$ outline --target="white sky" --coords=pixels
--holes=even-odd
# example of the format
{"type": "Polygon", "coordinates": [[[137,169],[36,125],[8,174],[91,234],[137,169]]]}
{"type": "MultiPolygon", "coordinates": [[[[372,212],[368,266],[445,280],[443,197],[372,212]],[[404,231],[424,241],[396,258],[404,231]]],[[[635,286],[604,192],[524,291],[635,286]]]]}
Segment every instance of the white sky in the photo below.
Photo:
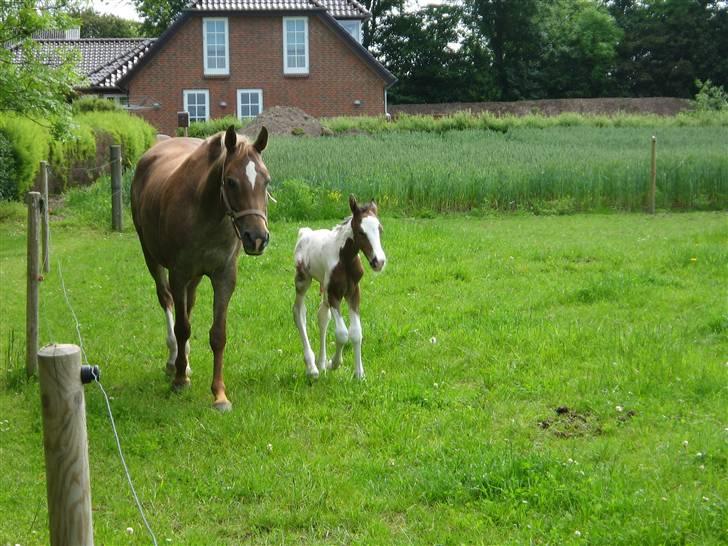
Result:
{"type": "Polygon", "coordinates": [[[122,18],[140,21],[141,19],[137,13],[131,1],[132,0],[90,0],[89,4],[98,13],[115,15],[122,18]]]}

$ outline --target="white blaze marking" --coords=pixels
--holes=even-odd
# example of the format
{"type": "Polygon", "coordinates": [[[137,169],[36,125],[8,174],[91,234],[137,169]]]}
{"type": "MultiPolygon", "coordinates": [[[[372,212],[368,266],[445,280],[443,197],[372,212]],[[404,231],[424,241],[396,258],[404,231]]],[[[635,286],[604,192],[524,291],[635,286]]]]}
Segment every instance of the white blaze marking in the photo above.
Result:
{"type": "Polygon", "coordinates": [[[249,161],[246,167],[246,174],[253,190],[255,189],[256,175],[257,177],[256,167],[254,161],[249,161]]]}
{"type": "Polygon", "coordinates": [[[367,216],[362,219],[361,226],[367,237],[372,247],[372,250],[375,258],[383,264],[387,261],[380,241],[379,226],[379,222],[377,218],[371,216],[367,216]]]}

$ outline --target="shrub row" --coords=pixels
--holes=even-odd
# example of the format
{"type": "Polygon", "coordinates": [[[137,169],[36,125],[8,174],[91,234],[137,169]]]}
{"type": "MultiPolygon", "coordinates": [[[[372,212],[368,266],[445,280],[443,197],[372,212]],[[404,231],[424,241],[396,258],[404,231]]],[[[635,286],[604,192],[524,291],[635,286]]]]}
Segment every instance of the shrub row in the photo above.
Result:
{"type": "Polygon", "coordinates": [[[522,116],[511,115],[499,116],[488,112],[473,114],[466,112],[459,112],[449,116],[440,117],[402,114],[390,121],[382,117],[339,117],[322,120],[323,125],[336,134],[361,132],[370,134],[398,132],[424,132],[441,133],[454,130],[481,129],[502,132],[518,128],[531,128],[542,129],[556,127],[629,127],[633,128],[656,127],[708,127],[715,126],[728,127],[728,111],[698,111],[683,113],[670,117],[647,114],[590,115],[575,113],[565,113],[555,116],[548,116],[537,114],[522,116]]]}
{"type": "MultiPolygon", "coordinates": [[[[222,118],[212,119],[208,121],[191,123],[188,129],[188,136],[204,139],[212,135],[221,131],[225,131],[232,124],[237,130],[250,124],[250,120],[241,120],[234,116],[227,116],[222,118]]],[[[177,132],[177,136],[184,136],[184,129],[178,127],[177,132]]]]}
{"type": "Polygon", "coordinates": [[[145,150],[153,144],[156,133],[155,129],[140,118],[120,110],[79,112],[74,117],[74,125],[64,139],[53,139],[47,127],[39,123],[11,114],[3,114],[0,118],[0,200],[19,199],[33,186],[40,167],[40,161],[47,160],[61,188],[65,188],[82,174],[85,180],[96,178],[101,172],[93,170],[97,162],[97,143],[116,143],[121,145],[125,166],[133,165],[145,150]]]}

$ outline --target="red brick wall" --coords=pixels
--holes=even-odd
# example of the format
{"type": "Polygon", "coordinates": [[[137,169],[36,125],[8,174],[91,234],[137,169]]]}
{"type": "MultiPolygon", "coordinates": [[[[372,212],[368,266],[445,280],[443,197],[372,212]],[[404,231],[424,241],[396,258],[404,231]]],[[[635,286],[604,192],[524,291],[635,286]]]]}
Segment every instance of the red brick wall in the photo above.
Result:
{"type": "Polygon", "coordinates": [[[237,88],[263,89],[263,109],[275,106],[296,106],[316,117],[347,115],[382,115],[384,111],[384,81],[337,35],[317,16],[309,14],[309,74],[305,76],[283,75],[283,25],[281,16],[228,16],[230,76],[203,76],[202,15],[197,15],[190,18],[133,77],[128,85],[130,103],[135,103],[146,97],[160,104],[160,109],[139,111],[141,115],[165,134],[173,134],[177,126],[176,112],[183,110],[183,89],[209,89],[211,118],[237,114],[237,88]],[[361,107],[353,104],[357,99],[362,102],[361,107]],[[219,106],[224,101],[227,107],[219,106]]]}

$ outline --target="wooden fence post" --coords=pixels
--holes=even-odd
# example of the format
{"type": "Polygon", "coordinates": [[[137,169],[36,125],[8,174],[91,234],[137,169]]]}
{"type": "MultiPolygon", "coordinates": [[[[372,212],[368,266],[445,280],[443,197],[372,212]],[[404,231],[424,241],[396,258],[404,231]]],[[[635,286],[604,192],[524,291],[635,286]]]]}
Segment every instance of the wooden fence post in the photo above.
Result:
{"type": "Polygon", "coordinates": [[[111,181],[112,203],[112,229],[115,231],[122,231],[122,176],[121,153],[121,149],[120,145],[110,145],[111,167],[111,181]]]}
{"type": "Polygon", "coordinates": [[[38,306],[38,295],[40,275],[39,270],[39,233],[40,215],[39,211],[41,196],[40,192],[28,192],[26,199],[28,206],[27,263],[27,289],[26,312],[26,371],[28,376],[34,375],[37,369],[39,311],[38,306]]]}
{"type": "Polygon", "coordinates": [[[48,165],[47,161],[41,161],[41,182],[42,210],[42,253],[43,271],[46,273],[50,272],[50,237],[49,214],[48,189],[48,165]]]}
{"type": "Polygon", "coordinates": [[[651,153],[651,179],[648,205],[650,214],[655,214],[656,186],[656,136],[652,136],[651,153]]]}
{"type": "Polygon", "coordinates": [[[51,546],[93,546],[93,534],[84,390],[81,380],[81,352],[79,346],[66,344],[44,346],[38,353],[46,471],[50,540],[51,546]]]}

